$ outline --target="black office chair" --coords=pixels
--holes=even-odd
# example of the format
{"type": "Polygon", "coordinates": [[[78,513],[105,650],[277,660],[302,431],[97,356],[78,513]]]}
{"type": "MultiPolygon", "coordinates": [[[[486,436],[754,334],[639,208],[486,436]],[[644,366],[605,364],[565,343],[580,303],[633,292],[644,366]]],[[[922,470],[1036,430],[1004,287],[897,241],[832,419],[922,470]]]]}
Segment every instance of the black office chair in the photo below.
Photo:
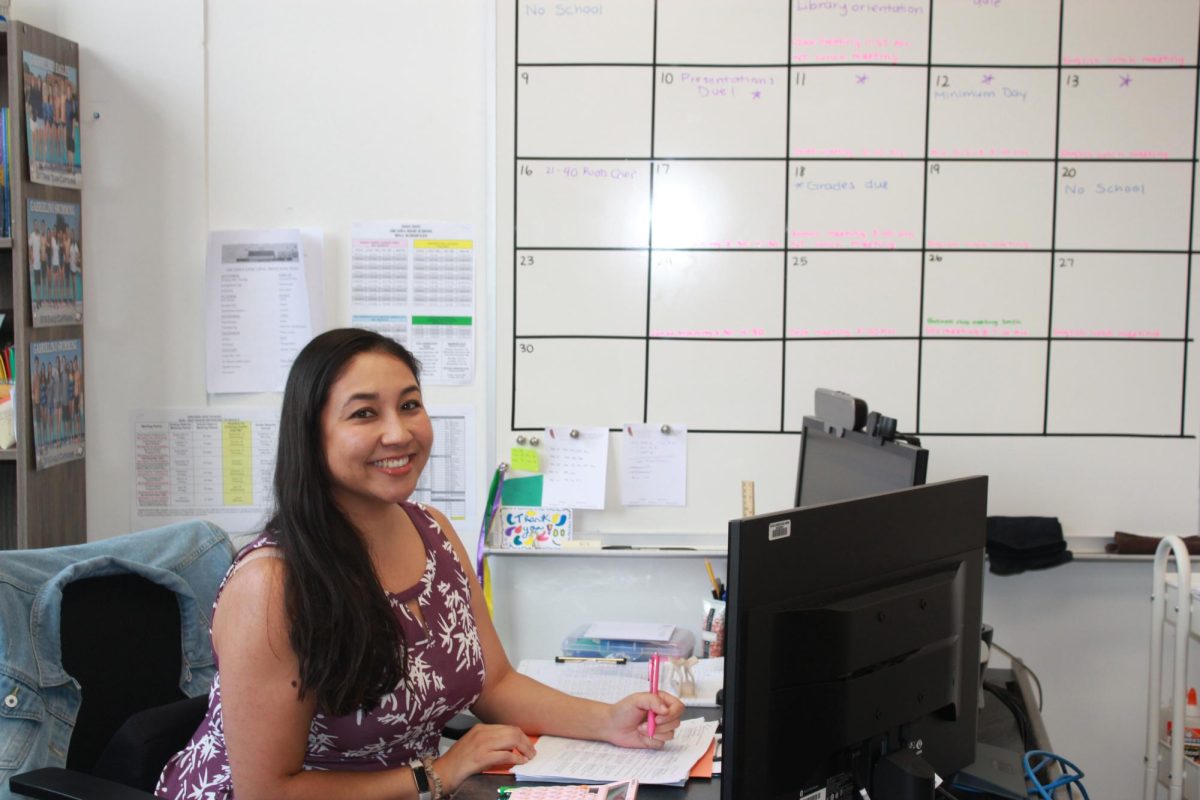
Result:
{"type": "Polygon", "coordinates": [[[16,794],[36,798],[130,800],[149,797],[167,759],[184,746],[203,718],[207,705],[207,696],[188,698],[179,690],[181,663],[181,629],[178,601],[171,591],[139,575],[128,573],[81,579],[67,584],[63,592],[60,630],[63,669],[80,683],[81,703],[67,753],[65,768],[45,768],[11,777],[9,787],[16,794]]]}
{"type": "MultiPolygon", "coordinates": [[[[187,699],[179,689],[181,638],[178,604],[172,591],[132,573],[81,579],[67,585],[63,594],[60,635],[64,670],[80,683],[82,700],[68,750],[65,768],[44,768],[13,776],[8,783],[12,793],[40,800],[148,800],[167,760],[185,745],[202,720],[207,707],[207,695],[187,699]]],[[[460,714],[443,731],[444,737],[458,739],[476,720],[460,714]]]]}

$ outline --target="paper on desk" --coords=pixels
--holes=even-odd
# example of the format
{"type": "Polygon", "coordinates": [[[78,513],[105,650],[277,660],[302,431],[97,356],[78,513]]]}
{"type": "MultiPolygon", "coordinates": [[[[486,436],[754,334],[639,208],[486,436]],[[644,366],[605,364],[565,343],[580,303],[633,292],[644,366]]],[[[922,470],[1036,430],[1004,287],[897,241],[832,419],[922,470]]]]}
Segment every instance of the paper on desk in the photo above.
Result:
{"type": "Polygon", "coordinates": [[[687,427],[680,425],[665,426],[655,423],[634,423],[625,425],[619,439],[620,457],[619,462],[621,501],[624,506],[686,506],[687,427]]]}
{"type": "Polygon", "coordinates": [[[603,509],[605,505],[605,494],[608,448],[608,429],[603,427],[577,428],[559,426],[546,428],[543,446],[542,463],[544,478],[542,504],[549,507],[585,509],[603,509]]]}
{"type": "Polygon", "coordinates": [[[719,722],[693,719],[681,722],[673,738],[660,750],[624,748],[605,743],[548,736],[541,736],[536,745],[537,753],[533,759],[513,768],[513,774],[520,780],[534,780],[554,782],[607,782],[631,778],[646,784],[684,785],[692,767],[707,751],[713,740],[719,722]]]}
{"type": "MultiPolygon", "coordinates": [[[[518,666],[519,672],[554,688],[577,697],[613,703],[633,693],[649,691],[646,662],[630,662],[623,665],[599,662],[579,662],[557,663],[552,660],[525,659],[518,666]]],[[[686,707],[717,707],[716,692],[723,687],[724,669],[724,658],[700,659],[691,669],[696,683],[695,697],[679,697],[686,707]]],[[[679,689],[671,684],[672,667],[668,661],[663,661],[660,677],[660,689],[679,696],[679,689]]]]}

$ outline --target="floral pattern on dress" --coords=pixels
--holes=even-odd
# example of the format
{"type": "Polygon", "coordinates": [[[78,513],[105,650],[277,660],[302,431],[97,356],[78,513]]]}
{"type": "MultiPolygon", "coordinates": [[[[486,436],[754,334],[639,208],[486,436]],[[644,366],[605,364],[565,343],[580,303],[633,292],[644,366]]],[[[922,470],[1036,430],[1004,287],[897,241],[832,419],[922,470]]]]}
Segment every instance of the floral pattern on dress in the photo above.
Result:
{"type": "MultiPolygon", "coordinates": [[[[406,680],[381,698],[377,707],[336,717],[317,712],[309,726],[304,763],[304,769],[339,770],[372,770],[405,766],[415,757],[436,753],[442,727],[456,714],[472,706],[482,689],[484,676],[482,649],[470,603],[470,580],[440,525],[422,504],[402,504],[426,544],[426,566],[419,583],[401,593],[389,593],[389,602],[406,637],[406,680]],[[416,599],[426,626],[415,617],[406,604],[416,599]]],[[[154,793],[169,800],[234,800],[233,785],[224,740],[218,663],[205,718],[185,748],[168,761],[154,793]]],[[[234,566],[258,548],[276,545],[264,534],[240,552],[234,566]]],[[[232,565],[221,587],[233,573],[232,565]]]]}

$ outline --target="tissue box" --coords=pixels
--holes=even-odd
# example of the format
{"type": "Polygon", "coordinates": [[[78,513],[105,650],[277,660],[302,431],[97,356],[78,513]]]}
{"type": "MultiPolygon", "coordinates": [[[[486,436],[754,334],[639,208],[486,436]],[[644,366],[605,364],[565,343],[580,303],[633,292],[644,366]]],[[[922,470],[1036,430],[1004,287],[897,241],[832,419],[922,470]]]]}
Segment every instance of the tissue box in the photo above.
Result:
{"type": "Polygon", "coordinates": [[[494,519],[493,537],[503,548],[520,549],[558,549],[571,538],[571,513],[569,509],[513,506],[500,507],[494,519]]]}

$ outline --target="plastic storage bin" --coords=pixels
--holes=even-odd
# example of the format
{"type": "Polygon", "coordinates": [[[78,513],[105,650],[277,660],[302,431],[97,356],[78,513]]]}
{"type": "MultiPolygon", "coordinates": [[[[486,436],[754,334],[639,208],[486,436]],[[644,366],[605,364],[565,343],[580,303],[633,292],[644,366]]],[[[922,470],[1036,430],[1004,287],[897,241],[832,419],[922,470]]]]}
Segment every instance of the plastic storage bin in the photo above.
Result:
{"type": "Polygon", "coordinates": [[[660,656],[670,658],[687,658],[693,654],[695,643],[695,636],[689,629],[676,627],[668,641],[644,641],[592,638],[583,636],[590,626],[585,624],[572,630],[563,641],[562,647],[563,655],[573,657],[610,658],[624,657],[631,661],[647,661],[653,653],[657,652],[660,656]]]}

